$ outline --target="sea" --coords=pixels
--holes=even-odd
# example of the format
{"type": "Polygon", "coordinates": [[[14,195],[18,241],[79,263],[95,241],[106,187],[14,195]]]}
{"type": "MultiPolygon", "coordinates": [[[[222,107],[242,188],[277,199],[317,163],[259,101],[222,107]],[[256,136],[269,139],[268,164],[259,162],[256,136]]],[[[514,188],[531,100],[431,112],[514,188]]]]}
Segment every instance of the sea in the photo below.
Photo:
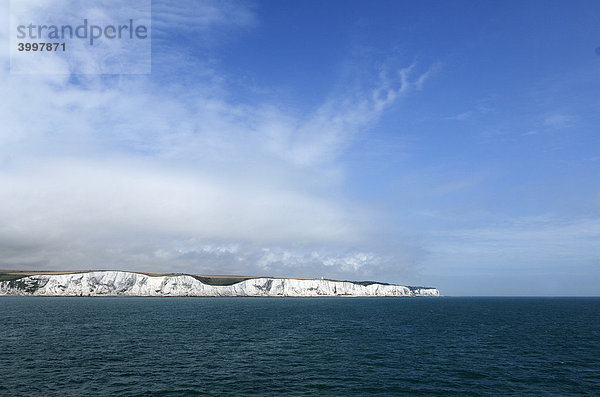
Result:
{"type": "Polygon", "coordinates": [[[430,298],[66,298],[4,297],[0,300],[0,396],[13,396],[389,396],[400,395],[433,396],[600,396],[600,298],[472,298],[452,297],[430,298]]]}

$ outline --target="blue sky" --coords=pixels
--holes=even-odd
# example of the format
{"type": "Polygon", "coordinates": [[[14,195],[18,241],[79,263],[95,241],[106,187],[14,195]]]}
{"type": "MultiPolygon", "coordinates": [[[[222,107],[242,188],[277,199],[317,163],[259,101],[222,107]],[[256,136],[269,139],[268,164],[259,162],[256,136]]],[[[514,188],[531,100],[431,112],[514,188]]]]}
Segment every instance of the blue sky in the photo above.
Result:
{"type": "MultiPolygon", "coordinates": [[[[438,287],[445,295],[600,295],[600,55],[600,3],[589,1],[470,2],[378,1],[266,1],[262,2],[152,1],[152,75],[54,75],[22,76],[9,73],[8,53],[2,56],[0,115],[5,122],[0,134],[0,268],[90,268],[365,279],[438,287]]],[[[2,26],[1,40],[8,45],[8,26],[2,26]]],[[[54,6],[73,6],[69,0],[56,1],[54,6]]],[[[8,1],[2,0],[2,13],[8,14],[8,1]]]]}

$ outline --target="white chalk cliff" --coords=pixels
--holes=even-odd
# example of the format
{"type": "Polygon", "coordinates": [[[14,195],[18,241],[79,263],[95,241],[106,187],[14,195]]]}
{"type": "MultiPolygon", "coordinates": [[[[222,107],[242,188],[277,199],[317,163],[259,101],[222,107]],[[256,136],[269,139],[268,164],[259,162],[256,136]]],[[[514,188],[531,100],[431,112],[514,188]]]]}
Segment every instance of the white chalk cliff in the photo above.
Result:
{"type": "Polygon", "coordinates": [[[316,279],[270,278],[252,278],[230,285],[220,286],[208,285],[189,275],[163,276],[149,276],[144,274],[118,271],[97,271],[92,272],[56,275],[33,275],[16,280],[0,282],[0,295],[35,296],[154,296],[243,297],[298,297],[343,296],[360,297],[364,296],[401,297],[440,296],[439,291],[434,288],[411,287],[374,283],[363,285],[353,282],[316,279]]]}

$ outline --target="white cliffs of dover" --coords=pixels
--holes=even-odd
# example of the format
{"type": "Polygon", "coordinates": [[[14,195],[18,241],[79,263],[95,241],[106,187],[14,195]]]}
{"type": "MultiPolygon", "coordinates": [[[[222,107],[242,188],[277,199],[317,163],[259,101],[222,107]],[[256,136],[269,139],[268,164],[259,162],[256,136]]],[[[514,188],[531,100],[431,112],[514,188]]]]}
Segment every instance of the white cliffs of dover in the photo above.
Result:
{"type": "Polygon", "coordinates": [[[82,273],[42,275],[33,275],[14,280],[0,282],[0,295],[27,296],[137,296],[160,297],[183,297],[187,296],[206,297],[326,297],[330,296],[363,297],[413,297],[440,296],[439,291],[434,288],[412,287],[375,283],[365,285],[348,281],[338,281],[319,279],[273,278],[264,277],[247,279],[230,285],[208,285],[191,276],[183,275],[151,276],[139,273],[119,271],[94,271],[82,273]]]}

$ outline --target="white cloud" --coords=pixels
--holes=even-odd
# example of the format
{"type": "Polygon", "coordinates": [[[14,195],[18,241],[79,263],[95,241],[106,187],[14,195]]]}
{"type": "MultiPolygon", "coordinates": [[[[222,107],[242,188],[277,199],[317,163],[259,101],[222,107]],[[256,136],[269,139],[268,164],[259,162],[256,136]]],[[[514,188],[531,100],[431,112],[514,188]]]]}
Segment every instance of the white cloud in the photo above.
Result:
{"type": "Polygon", "coordinates": [[[471,119],[474,113],[473,111],[465,111],[452,116],[447,117],[448,120],[452,120],[463,121],[471,119]]]}
{"type": "Polygon", "coordinates": [[[571,115],[556,113],[558,114],[552,114],[545,117],[543,121],[544,126],[549,127],[555,129],[561,129],[571,127],[574,123],[577,118],[571,115]]]}
{"type": "Polygon", "coordinates": [[[494,112],[494,109],[482,103],[487,102],[488,101],[481,101],[483,102],[476,105],[471,109],[445,118],[448,120],[463,121],[471,120],[477,117],[488,114],[494,112]]]}
{"type": "MultiPolygon", "coordinates": [[[[342,179],[338,157],[349,143],[401,97],[420,88],[430,72],[415,74],[413,65],[390,77],[384,75],[372,90],[352,98],[332,97],[314,112],[300,116],[283,111],[275,103],[233,104],[227,101],[217,76],[192,86],[162,85],[144,77],[108,78],[97,76],[18,76],[9,74],[7,68],[0,69],[0,91],[7,100],[0,103],[0,243],[2,267],[47,267],[60,268],[103,267],[174,271],[249,273],[265,271],[309,276],[316,272],[323,275],[370,274],[374,269],[395,266],[403,260],[376,252],[378,244],[369,210],[345,198],[339,189],[342,179]]],[[[220,3],[205,3],[216,11],[199,24],[228,24],[233,7],[218,8],[220,3]]],[[[190,22],[178,11],[169,16],[163,3],[153,10],[164,24],[190,22]]],[[[250,25],[254,19],[251,14],[234,17],[233,25],[250,25]]]]}
{"type": "Polygon", "coordinates": [[[577,266],[600,260],[600,250],[597,243],[600,239],[600,218],[563,219],[550,216],[511,218],[494,226],[470,228],[433,233],[430,247],[432,254],[431,260],[443,258],[448,265],[469,268],[475,266],[497,270],[501,268],[538,267],[545,267],[552,263],[560,263],[561,267],[577,266]]]}
{"type": "Polygon", "coordinates": [[[182,1],[174,2],[166,0],[154,0],[152,4],[154,27],[158,32],[184,32],[191,33],[195,32],[212,33],[217,28],[233,29],[256,26],[258,22],[251,3],[247,2],[227,0],[182,1]]]}

